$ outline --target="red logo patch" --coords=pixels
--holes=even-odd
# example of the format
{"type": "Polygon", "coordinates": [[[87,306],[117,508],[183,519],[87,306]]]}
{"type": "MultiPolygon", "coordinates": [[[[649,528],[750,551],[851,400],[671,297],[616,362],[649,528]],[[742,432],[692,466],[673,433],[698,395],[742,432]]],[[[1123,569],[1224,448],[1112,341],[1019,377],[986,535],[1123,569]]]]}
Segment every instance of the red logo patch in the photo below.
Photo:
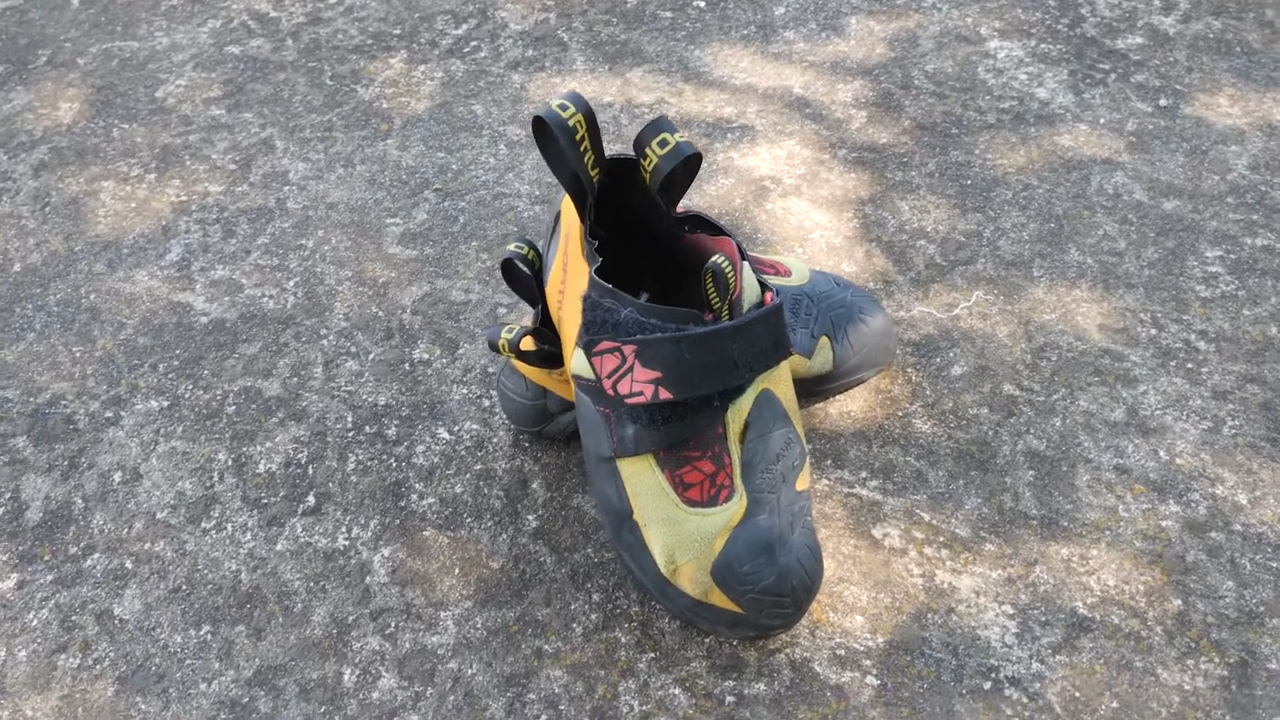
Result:
{"type": "Polygon", "coordinates": [[[633,404],[672,399],[673,395],[659,383],[662,373],[644,367],[635,358],[636,347],[612,341],[603,341],[596,345],[587,356],[605,392],[621,399],[626,403],[633,404]]]}

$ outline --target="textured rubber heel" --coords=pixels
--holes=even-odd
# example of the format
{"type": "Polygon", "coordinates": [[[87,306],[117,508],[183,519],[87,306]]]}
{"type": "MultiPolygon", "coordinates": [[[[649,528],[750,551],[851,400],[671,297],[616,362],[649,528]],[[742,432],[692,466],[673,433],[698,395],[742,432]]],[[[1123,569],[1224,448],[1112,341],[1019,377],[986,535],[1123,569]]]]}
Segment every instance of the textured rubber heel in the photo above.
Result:
{"type": "MultiPolygon", "coordinates": [[[[844,308],[837,312],[827,313],[833,318],[838,318],[841,323],[822,329],[838,340],[835,350],[835,368],[817,377],[794,379],[795,390],[802,406],[810,406],[846,392],[870,380],[888,369],[894,362],[897,352],[897,337],[895,324],[883,306],[868,293],[835,276],[829,276],[833,290],[827,297],[832,298],[844,294],[844,308]]],[[[792,327],[792,333],[801,335],[802,339],[792,341],[800,343],[808,332],[798,327],[792,327]]],[[[814,306],[820,305],[821,298],[809,299],[814,306]]],[[[814,271],[816,277],[821,271],[814,271]]]]}
{"type": "Polygon", "coordinates": [[[529,380],[509,361],[504,359],[497,378],[497,393],[500,407],[510,423],[518,429],[551,440],[563,440],[571,437],[577,433],[577,423],[573,404],[529,380]]]}
{"type": "Polygon", "coordinates": [[[865,347],[847,364],[819,377],[807,379],[795,379],[794,383],[798,399],[805,408],[840,395],[871,380],[891,367],[896,355],[896,339],[891,330],[887,336],[880,338],[873,344],[865,347]]]}

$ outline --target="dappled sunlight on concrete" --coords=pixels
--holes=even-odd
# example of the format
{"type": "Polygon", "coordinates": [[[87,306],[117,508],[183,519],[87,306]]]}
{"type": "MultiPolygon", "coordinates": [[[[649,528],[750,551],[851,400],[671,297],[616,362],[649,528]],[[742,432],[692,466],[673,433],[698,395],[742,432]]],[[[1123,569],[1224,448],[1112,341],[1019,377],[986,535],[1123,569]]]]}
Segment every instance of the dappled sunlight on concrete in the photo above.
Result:
{"type": "MultiPolygon", "coordinates": [[[[681,118],[696,118],[701,121],[754,124],[756,106],[753,99],[722,88],[697,84],[639,69],[611,72],[592,71],[568,74],[553,73],[535,76],[527,86],[526,99],[537,106],[571,88],[582,94],[597,108],[609,103],[634,104],[667,114],[677,121],[681,118]]],[[[606,148],[616,146],[606,139],[606,148]]],[[[628,145],[626,152],[632,152],[628,145]]]]}
{"type": "Polygon", "coordinates": [[[750,248],[764,248],[802,259],[811,266],[837,273],[863,285],[871,284],[894,275],[893,267],[887,257],[866,242],[856,215],[847,211],[842,212],[816,198],[800,193],[786,193],[747,215],[759,233],[739,233],[750,248]]]}
{"type": "Polygon", "coordinates": [[[1211,662],[1191,663],[1171,659],[1158,662],[1155,671],[1131,662],[1130,655],[1147,653],[1151,650],[1140,640],[1129,640],[1122,634],[1116,634],[1112,655],[1100,661],[1096,658],[1058,659],[1045,689],[1049,701],[1061,717],[1143,717],[1154,710],[1176,706],[1183,708],[1185,717],[1207,716],[1186,708],[1199,708],[1204,714],[1221,710],[1221,703],[1215,700],[1217,686],[1228,672],[1226,667],[1211,662]]]}
{"type": "Polygon", "coordinates": [[[501,0],[494,8],[495,15],[504,22],[513,31],[524,31],[540,22],[548,20],[551,16],[546,7],[540,0],[501,0]]]}
{"type": "Polygon", "coordinates": [[[770,112],[763,110],[753,113],[754,121],[770,136],[787,134],[796,126],[804,127],[806,121],[788,108],[792,100],[799,98],[816,105],[837,121],[838,129],[851,141],[882,145],[900,144],[909,140],[907,124],[900,120],[890,120],[874,110],[870,102],[874,88],[866,79],[843,72],[835,72],[811,62],[805,62],[803,54],[766,54],[736,45],[721,44],[708,49],[707,57],[713,76],[736,86],[757,92],[781,104],[770,112]]]}
{"type": "Polygon", "coordinates": [[[428,529],[408,537],[394,561],[403,567],[412,585],[432,601],[454,604],[464,604],[475,599],[500,578],[501,560],[486,551],[482,542],[462,535],[448,534],[432,529],[428,529]]]}
{"type": "Polygon", "coordinates": [[[1049,592],[1094,615],[1116,619],[1131,618],[1125,622],[1131,625],[1145,621],[1167,620],[1178,611],[1166,579],[1160,567],[1136,552],[1085,537],[1072,537],[1039,544],[1028,558],[992,558],[987,561],[997,564],[1007,561],[1025,575],[1018,579],[1022,582],[1045,585],[1049,592]]]}
{"type": "Polygon", "coordinates": [[[792,57],[804,57],[819,62],[866,67],[889,60],[893,55],[892,42],[899,36],[917,27],[921,20],[919,15],[907,12],[888,12],[853,15],[845,21],[843,31],[834,38],[816,40],[809,38],[783,41],[783,54],[792,57]]]}
{"type": "Polygon", "coordinates": [[[378,59],[366,66],[365,73],[370,79],[371,85],[366,91],[384,111],[399,119],[421,114],[431,105],[439,80],[438,71],[429,66],[413,63],[402,54],[378,59]]]}
{"type": "Polygon", "coordinates": [[[1084,339],[1097,342],[1110,339],[1123,330],[1123,322],[1116,307],[1116,301],[1103,293],[1087,286],[1073,286],[1053,284],[1039,285],[1025,296],[1019,304],[1019,312],[1023,313],[1028,322],[1048,326],[1068,332],[1084,339]]]}
{"type": "Polygon", "coordinates": [[[32,90],[28,100],[27,117],[28,123],[33,127],[40,130],[50,130],[70,125],[87,119],[93,114],[90,99],[91,93],[80,78],[72,75],[46,80],[40,83],[32,90]]]}
{"type": "Polygon", "coordinates": [[[893,268],[886,256],[866,241],[857,207],[877,193],[877,183],[869,173],[841,170],[824,150],[817,135],[794,134],[769,140],[761,138],[725,150],[720,159],[723,169],[690,194],[692,204],[712,212],[746,220],[746,227],[734,228],[749,248],[794,256],[814,266],[840,273],[864,285],[893,275],[893,268]]]}
{"type": "Polygon", "coordinates": [[[896,309],[895,316],[903,318],[904,332],[912,332],[914,327],[934,327],[955,326],[990,339],[997,339],[1013,347],[1021,346],[1037,327],[1047,327],[1067,332],[1086,340],[1100,342],[1123,330],[1123,321],[1114,300],[1096,289],[1083,286],[1045,284],[1034,287],[1024,294],[1015,294],[990,288],[938,288],[927,292],[921,297],[896,309]]]}
{"type": "Polygon", "coordinates": [[[313,13],[313,9],[307,4],[295,4],[279,0],[228,0],[227,4],[237,11],[258,19],[255,15],[266,18],[286,29],[304,24],[313,13]]]}
{"type": "Polygon", "coordinates": [[[221,172],[215,169],[188,166],[159,176],[138,173],[124,174],[118,172],[93,168],[66,179],[63,184],[68,190],[85,198],[84,217],[88,229],[93,235],[118,238],[153,230],[172,217],[182,203],[207,197],[222,191],[225,181],[221,172]]]}
{"type": "Polygon", "coordinates": [[[214,104],[226,93],[226,89],[216,74],[205,72],[193,72],[180,75],[172,79],[156,91],[156,95],[166,107],[175,112],[190,115],[197,115],[212,111],[214,104]]]}
{"type": "Polygon", "coordinates": [[[235,317],[239,313],[232,303],[212,299],[201,292],[200,288],[178,283],[163,273],[148,269],[128,273],[97,283],[95,288],[105,300],[111,304],[118,317],[129,318],[141,317],[147,313],[161,311],[165,304],[174,302],[186,305],[193,316],[203,321],[224,317],[235,317]]]}
{"type": "Polygon", "coordinates": [[[1280,122],[1280,92],[1247,90],[1231,87],[1224,87],[1195,93],[1187,110],[1190,114],[1225,127],[1244,129],[1256,129],[1280,122]]]}
{"type": "MultiPolygon", "coordinates": [[[[927,515],[918,507],[886,507],[887,516],[868,525],[865,518],[877,501],[857,498],[825,480],[815,483],[814,514],[824,548],[825,577],[823,591],[816,602],[809,631],[818,635],[834,635],[864,650],[893,638],[907,617],[918,612],[945,616],[958,627],[982,639],[991,655],[1012,674],[1043,672],[1045,659],[1022,638],[1025,609],[1049,605],[1085,615],[1119,633],[1139,633],[1152,624],[1172,623],[1180,608],[1159,565],[1134,552],[1098,538],[1076,536],[1053,541],[1026,535],[1011,543],[980,543],[943,527],[948,513],[944,508],[931,508],[927,515]]],[[[1065,663],[1077,654],[1067,650],[1065,663]]]]}
{"type": "Polygon", "coordinates": [[[900,421],[904,413],[913,407],[914,386],[912,376],[898,367],[893,367],[854,390],[806,409],[804,418],[806,426],[827,432],[840,433],[865,431],[900,421]]]}
{"type": "Polygon", "coordinates": [[[885,198],[885,206],[898,221],[911,228],[939,238],[948,233],[954,233],[965,221],[960,210],[951,202],[940,196],[926,192],[919,192],[908,195],[892,195],[885,198]]]}
{"type": "Polygon", "coordinates": [[[1177,466],[1204,479],[1209,490],[1238,518],[1259,531],[1275,536],[1280,536],[1280,464],[1247,451],[1238,451],[1234,453],[1209,452],[1183,447],[1175,452],[1174,461],[1177,466]]]}
{"type": "Polygon", "coordinates": [[[866,100],[872,89],[869,83],[858,77],[834,77],[822,72],[822,68],[813,68],[787,58],[766,56],[757,50],[734,44],[720,44],[709,47],[706,51],[707,60],[714,75],[733,84],[747,86],[762,91],[777,91],[824,96],[828,92],[835,92],[834,97],[824,97],[824,101],[849,103],[866,100]]]}
{"type": "Polygon", "coordinates": [[[1119,135],[1103,128],[1074,124],[1051,129],[1032,139],[1022,140],[1004,132],[986,141],[988,156],[992,163],[1003,172],[1029,172],[1049,163],[1077,160],[1109,160],[1121,162],[1128,159],[1125,139],[1119,135]]]}
{"type": "Polygon", "coordinates": [[[844,501],[829,483],[816,484],[814,491],[814,516],[823,548],[824,572],[823,588],[814,604],[811,621],[817,626],[815,632],[826,634],[834,633],[861,646],[874,645],[890,635],[898,624],[919,606],[924,598],[924,589],[913,568],[903,564],[899,549],[886,544],[864,529],[849,513],[844,501]]]}
{"type": "MultiPolygon", "coordinates": [[[[82,676],[76,681],[70,678],[81,675],[72,667],[55,671],[38,678],[9,678],[15,691],[13,708],[25,717],[41,718],[64,717],[83,717],[106,718],[123,717],[122,706],[112,697],[118,692],[107,678],[86,682],[82,676]]],[[[84,648],[72,646],[67,654],[74,657],[82,654],[84,648]]],[[[68,658],[69,663],[76,662],[68,658]]]]}
{"type": "Polygon", "coordinates": [[[401,257],[389,255],[365,259],[358,267],[358,276],[363,285],[384,290],[393,299],[397,307],[405,306],[429,291],[434,293],[435,282],[431,277],[429,269],[422,260],[411,260],[401,257]]]}
{"type": "Polygon", "coordinates": [[[86,343],[76,341],[63,335],[51,337],[42,337],[37,348],[30,342],[0,348],[0,361],[11,366],[10,381],[23,383],[52,392],[67,392],[73,390],[77,383],[91,374],[86,366],[88,359],[96,357],[96,353],[111,351],[120,346],[120,341],[114,338],[100,338],[86,348],[86,343]]]}

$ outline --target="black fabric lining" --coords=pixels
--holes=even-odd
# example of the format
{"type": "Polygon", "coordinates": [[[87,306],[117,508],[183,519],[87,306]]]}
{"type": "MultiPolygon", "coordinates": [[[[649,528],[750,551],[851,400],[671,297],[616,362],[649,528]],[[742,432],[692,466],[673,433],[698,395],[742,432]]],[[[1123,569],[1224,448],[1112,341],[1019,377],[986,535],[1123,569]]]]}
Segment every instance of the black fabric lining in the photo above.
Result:
{"type": "Polygon", "coordinates": [[[595,273],[601,280],[633,297],[647,296],[648,303],[675,307],[701,308],[704,304],[700,291],[701,270],[706,260],[690,253],[681,226],[644,183],[636,157],[618,156],[607,161],[600,184],[590,233],[600,259],[595,273]]]}

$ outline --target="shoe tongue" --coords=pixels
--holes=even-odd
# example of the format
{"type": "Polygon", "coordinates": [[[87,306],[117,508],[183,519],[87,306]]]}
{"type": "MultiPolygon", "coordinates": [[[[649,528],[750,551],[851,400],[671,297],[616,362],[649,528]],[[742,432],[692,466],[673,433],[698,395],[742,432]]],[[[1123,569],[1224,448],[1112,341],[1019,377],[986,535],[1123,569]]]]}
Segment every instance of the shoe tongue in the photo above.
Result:
{"type": "Polygon", "coordinates": [[[691,236],[690,240],[698,244],[715,246],[716,250],[703,267],[703,288],[709,316],[716,321],[725,322],[738,318],[762,302],[762,295],[758,281],[749,264],[745,262],[736,242],[729,238],[704,236],[691,236]]]}

